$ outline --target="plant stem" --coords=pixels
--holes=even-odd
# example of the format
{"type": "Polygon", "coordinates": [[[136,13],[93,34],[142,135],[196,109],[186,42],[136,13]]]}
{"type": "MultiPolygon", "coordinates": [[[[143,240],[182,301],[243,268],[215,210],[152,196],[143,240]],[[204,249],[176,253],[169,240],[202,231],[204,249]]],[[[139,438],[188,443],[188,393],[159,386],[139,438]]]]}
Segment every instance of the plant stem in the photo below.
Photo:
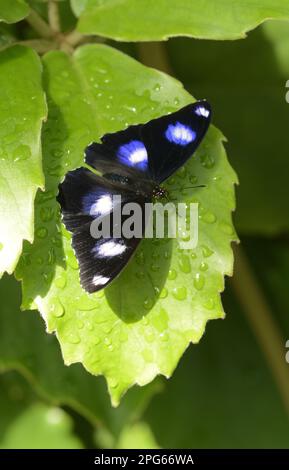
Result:
{"type": "Polygon", "coordinates": [[[51,39],[53,35],[51,30],[49,26],[41,17],[41,16],[32,9],[30,9],[30,13],[29,14],[26,18],[26,20],[39,35],[43,38],[47,39],[51,39]]]}
{"type": "Polygon", "coordinates": [[[54,0],[49,0],[48,3],[48,14],[49,24],[51,29],[53,33],[59,33],[61,30],[59,11],[58,3],[54,0]]]}
{"type": "Polygon", "coordinates": [[[55,42],[44,39],[34,39],[32,40],[28,40],[18,41],[14,44],[18,44],[33,48],[40,54],[43,54],[51,50],[55,50],[59,48],[58,44],[55,42]]]}
{"type": "Polygon", "coordinates": [[[137,47],[138,49],[138,54],[140,61],[144,64],[157,69],[173,76],[173,72],[169,62],[166,46],[166,44],[161,42],[145,42],[143,43],[138,43],[137,47]]]}
{"type": "Polygon", "coordinates": [[[289,417],[289,374],[288,365],[285,360],[285,343],[280,330],[274,319],[274,315],[270,308],[250,266],[250,264],[243,250],[240,246],[235,246],[235,264],[234,275],[231,281],[232,286],[255,335],[260,347],[264,354],[271,370],[288,415],[289,417]]]}
{"type": "Polygon", "coordinates": [[[82,34],[75,30],[73,30],[73,31],[68,34],[67,34],[65,38],[67,43],[71,45],[72,47],[76,47],[79,44],[83,42],[86,38],[82,34]]]}

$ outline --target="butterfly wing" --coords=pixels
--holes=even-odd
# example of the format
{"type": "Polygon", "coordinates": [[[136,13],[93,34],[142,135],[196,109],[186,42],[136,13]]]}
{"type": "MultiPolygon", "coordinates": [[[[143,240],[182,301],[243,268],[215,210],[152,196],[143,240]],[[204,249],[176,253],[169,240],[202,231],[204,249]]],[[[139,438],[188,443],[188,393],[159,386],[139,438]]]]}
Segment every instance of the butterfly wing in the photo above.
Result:
{"type": "Polygon", "coordinates": [[[101,138],[102,143],[92,143],[86,150],[86,163],[103,172],[112,171],[124,175],[130,175],[135,178],[152,180],[156,183],[160,183],[166,179],[188,160],[198,147],[208,129],[211,118],[211,109],[209,103],[205,101],[199,101],[188,105],[174,113],[152,120],[145,124],[131,126],[124,130],[111,134],[106,134],[101,138]]]}
{"type": "MultiPolygon", "coordinates": [[[[124,204],[131,202],[138,203],[142,209],[143,215],[145,202],[149,202],[149,197],[138,194],[128,186],[96,175],[83,167],[67,174],[65,180],[60,186],[60,190],[58,198],[62,209],[63,221],[68,231],[72,232],[72,245],[79,263],[81,284],[87,292],[92,293],[105,287],[118,275],[125,266],[140,242],[141,238],[125,238],[120,236],[107,238],[93,236],[93,225],[100,216],[103,221],[108,220],[110,225],[108,229],[118,228],[112,217],[112,213],[121,215],[124,204]],[[112,196],[121,197],[121,203],[112,196]]],[[[126,216],[122,216],[119,220],[121,227],[126,216]]],[[[142,226],[145,227],[145,219],[142,226]]]]}
{"type": "Polygon", "coordinates": [[[160,183],[164,181],[187,161],[195,151],[201,142],[209,127],[211,116],[211,109],[209,104],[205,101],[199,101],[193,104],[190,104],[174,113],[153,120],[144,125],[142,131],[142,135],[149,157],[150,174],[156,183],[160,183]]]}

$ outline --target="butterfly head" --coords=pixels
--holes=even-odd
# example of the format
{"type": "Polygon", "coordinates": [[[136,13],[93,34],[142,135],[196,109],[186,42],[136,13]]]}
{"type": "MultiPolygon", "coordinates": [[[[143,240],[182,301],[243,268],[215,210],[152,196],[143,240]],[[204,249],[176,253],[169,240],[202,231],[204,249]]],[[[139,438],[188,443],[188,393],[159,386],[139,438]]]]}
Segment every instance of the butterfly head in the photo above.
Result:
{"type": "Polygon", "coordinates": [[[163,199],[168,199],[168,191],[164,188],[158,185],[153,188],[153,192],[152,194],[154,199],[158,199],[156,200],[163,199]]]}

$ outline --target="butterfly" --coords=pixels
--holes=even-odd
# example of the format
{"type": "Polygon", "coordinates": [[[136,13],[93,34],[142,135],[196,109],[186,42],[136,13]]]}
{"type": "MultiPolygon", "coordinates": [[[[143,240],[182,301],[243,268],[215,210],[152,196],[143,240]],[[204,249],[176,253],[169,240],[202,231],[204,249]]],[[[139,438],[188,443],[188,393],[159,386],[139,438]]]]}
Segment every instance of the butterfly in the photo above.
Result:
{"type": "Polygon", "coordinates": [[[91,225],[96,218],[110,215],[117,209],[114,202],[117,195],[121,195],[120,211],[126,203],[134,202],[143,207],[154,199],[166,196],[166,190],[160,185],[166,180],[190,158],[199,145],[207,131],[211,120],[211,109],[208,101],[202,100],[188,105],[173,113],[152,120],[144,124],[130,126],[124,130],[106,134],[101,139],[101,143],[91,143],[85,150],[85,161],[94,171],[82,167],[68,173],[59,187],[58,201],[61,207],[62,219],[68,231],[72,233],[72,245],[79,263],[81,285],[90,294],[105,287],[118,276],[136,250],[141,238],[107,237],[94,238],[91,234],[91,225]]]}

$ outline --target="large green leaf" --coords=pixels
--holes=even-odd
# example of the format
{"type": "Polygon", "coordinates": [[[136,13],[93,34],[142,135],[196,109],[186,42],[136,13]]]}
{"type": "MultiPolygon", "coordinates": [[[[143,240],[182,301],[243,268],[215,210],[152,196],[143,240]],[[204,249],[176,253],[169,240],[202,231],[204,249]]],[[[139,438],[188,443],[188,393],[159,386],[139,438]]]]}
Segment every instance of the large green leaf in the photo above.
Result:
{"type": "Polygon", "coordinates": [[[276,22],[266,25],[266,36],[262,29],[252,32],[246,41],[226,42],[206,42],[187,39],[174,39],[168,43],[168,53],[172,68],[188,89],[208,98],[213,107],[215,119],[220,124],[228,139],[228,151],[232,158],[241,183],[237,191],[238,209],[236,216],[237,229],[243,233],[276,234],[289,229],[289,208],[287,203],[289,196],[287,180],[289,169],[289,161],[286,150],[289,145],[288,127],[289,123],[289,106],[285,99],[286,91],[285,85],[288,78],[288,68],[289,40],[289,23],[276,22]]]}
{"type": "MultiPolygon", "coordinates": [[[[143,388],[135,387],[128,393],[117,410],[112,410],[103,378],[97,378],[87,373],[80,364],[74,364],[68,368],[64,364],[56,337],[45,333],[42,319],[32,311],[20,312],[21,293],[19,284],[12,277],[4,276],[0,283],[0,371],[17,370],[27,379],[39,396],[54,406],[68,406],[88,419],[94,426],[101,425],[101,433],[109,435],[112,441],[118,440],[118,436],[125,423],[128,427],[130,422],[140,417],[152,395],[159,390],[160,384],[156,382],[143,388]]],[[[18,383],[19,379],[14,381],[18,383]]]]}
{"type": "Polygon", "coordinates": [[[80,8],[75,9],[75,13],[81,13],[78,30],[87,34],[95,34],[118,40],[131,41],[145,41],[162,40],[175,36],[188,36],[206,39],[234,39],[245,37],[246,32],[254,28],[267,19],[273,18],[289,20],[289,5],[287,0],[245,0],[220,0],[216,1],[208,0],[197,1],[189,0],[89,0],[82,12],[83,0],[80,8]]]}
{"type": "Polygon", "coordinates": [[[23,0],[0,0],[0,21],[3,21],[7,23],[13,23],[17,22],[21,20],[27,16],[29,11],[29,7],[25,1],[23,0]]]}
{"type": "Polygon", "coordinates": [[[158,373],[169,377],[190,341],[198,342],[204,332],[206,321],[224,316],[219,294],[224,285],[223,275],[232,273],[232,255],[230,244],[236,237],[231,222],[231,212],[234,207],[234,183],[236,178],[227,161],[220,132],[212,126],[196,156],[169,181],[169,187],[174,189],[179,201],[200,203],[199,245],[194,252],[179,250],[179,240],[143,240],[136,255],[116,281],[109,288],[93,295],[86,294],[80,287],[78,265],[71,247],[71,237],[60,224],[58,206],[55,200],[59,183],[67,171],[81,165],[85,146],[105,133],[121,129],[130,124],[148,120],[187,104],[192,98],[177,81],[161,73],[145,67],[114,49],[102,45],[82,47],[71,59],[62,52],[50,52],[44,59],[44,80],[48,98],[49,114],[43,137],[44,166],[47,177],[47,192],[38,196],[36,204],[36,241],[32,247],[26,246],[17,275],[23,280],[24,308],[37,307],[45,320],[49,331],[56,331],[66,364],[81,362],[90,373],[106,375],[113,403],[118,403],[120,396],[133,384],[147,385],[158,373]],[[197,182],[205,184],[207,188],[182,191],[183,187],[191,186],[197,182]]]}
{"type": "MultiPolygon", "coordinates": [[[[288,448],[288,440],[289,426],[288,417],[270,371],[239,306],[229,287],[224,296],[224,304],[228,315],[226,321],[210,324],[206,336],[198,348],[192,349],[186,353],[184,359],[162,393],[153,399],[144,417],[159,444],[166,448],[288,448]]],[[[265,261],[264,253],[269,248],[256,241],[254,253],[259,250],[260,261],[263,260],[262,266],[269,274],[273,268],[265,261]]],[[[287,301],[280,312],[284,320],[288,319],[288,294],[287,301]]],[[[284,346],[284,362],[286,351],[284,346]]],[[[288,292],[288,282],[285,290],[288,292]]]]}
{"type": "Polygon", "coordinates": [[[19,46],[15,46],[0,52],[0,199],[0,222],[1,226],[0,241],[0,274],[5,271],[12,272],[17,262],[22,249],[23,239],[33,241],[34,200],[37,189],[44,186],[41,159],[40,137],[42,122],[46,115],[46,104],[41,82],[41,64],[39,58],[33,50],[19,46]]]}
{"type": "Polygon", "coordinates": [[[82,448],[82,444],[77,437],[73,435],[72,428],[72,420],[62,409],[54,407],[50,407],[39,402],[30,403],[28,386],[15,375],[10,373],[0,376],[0,405],[1,413],[0,436],[0,449],[11,449],[44,448],[48,449],[63,448],[82,448]]]}

